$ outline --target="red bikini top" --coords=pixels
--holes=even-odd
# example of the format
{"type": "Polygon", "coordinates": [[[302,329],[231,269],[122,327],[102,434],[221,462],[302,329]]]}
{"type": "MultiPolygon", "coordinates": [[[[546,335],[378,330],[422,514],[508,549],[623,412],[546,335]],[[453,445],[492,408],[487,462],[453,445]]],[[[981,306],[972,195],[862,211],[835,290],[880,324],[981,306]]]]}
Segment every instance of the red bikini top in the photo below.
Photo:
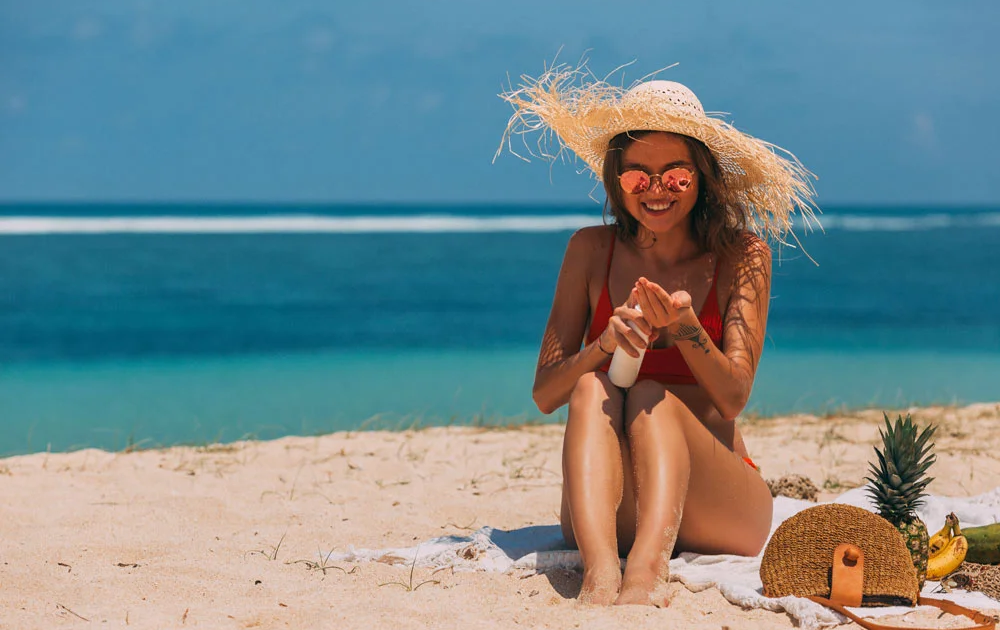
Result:
{"type": "MultiPolygon", "coordinates": [[[[698,384],[677,346],[672,346],[667,348],[651,348],[646,351],[640,368],[639,377],[669,384],[698,384]]],[[[722,337],[723,323],[719,309],[716,285],[718,276],[718,263],[716,263],[712,284],[698,317],[702,326],[716,346],[722,349],[722,337]]],[[[608,257],[606,279],[587,336],[588,344],[597,339],[605,329],[614,309],[610,296],[608,285],[616,238],[613,237],[608,257]]],[[[599,370],[607,371],[610,364],[610,358],[599,370]]]]}

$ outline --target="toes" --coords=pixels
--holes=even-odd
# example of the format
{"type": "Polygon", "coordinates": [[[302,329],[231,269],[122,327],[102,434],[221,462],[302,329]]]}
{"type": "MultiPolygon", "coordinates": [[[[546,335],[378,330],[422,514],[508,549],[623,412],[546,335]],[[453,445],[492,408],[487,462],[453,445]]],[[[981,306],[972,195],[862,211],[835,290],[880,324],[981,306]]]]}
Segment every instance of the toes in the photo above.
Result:
{"type": "Polygon", "coordinates": [[[578,600],[581,604],[606,606],[612,604],[618,596],[621,585],[622,576],[618,568],[607,570],[597,570],[585,572],[578,600]]]}

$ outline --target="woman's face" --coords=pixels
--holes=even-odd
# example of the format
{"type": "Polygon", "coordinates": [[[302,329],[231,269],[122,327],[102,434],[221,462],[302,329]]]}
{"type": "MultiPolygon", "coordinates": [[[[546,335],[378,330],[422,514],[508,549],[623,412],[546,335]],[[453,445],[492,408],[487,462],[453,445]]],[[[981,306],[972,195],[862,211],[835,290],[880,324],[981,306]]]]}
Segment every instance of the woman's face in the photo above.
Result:
{"type": "Polygon", "coordinates": [[[638,194],[622,193],[626,210],[642,225],[654,233],[665,233],[679,226],[687,225],[688,217],[697,202],[700,183],[698,173],[687,145],[681,137],[663,132],[653,132],[633,141],[623,152],[621,172],[640,170],[650,175],[660,175],[673,168],[685,168],[693,173],[691,186],[682,192],[676,192],[667,188],[659,177],[653,177],[648,189],[638,194]]]}

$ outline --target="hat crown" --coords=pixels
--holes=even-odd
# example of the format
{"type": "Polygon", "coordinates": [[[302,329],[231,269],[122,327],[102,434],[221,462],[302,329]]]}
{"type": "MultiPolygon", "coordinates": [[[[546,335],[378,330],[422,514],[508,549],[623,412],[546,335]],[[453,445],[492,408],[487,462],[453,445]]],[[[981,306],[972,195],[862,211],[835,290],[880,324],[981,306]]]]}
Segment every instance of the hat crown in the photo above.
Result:
{"type": "Polygon", "coordinates": [[[622,98],[622,105],[628,105],[654,103],[669,109],[679,110],[685,114],[704,117],[705,111],[700,101],[690,89],[678,82],[662,80],[654,80],[641,83],[628,90],[622,98]]]}

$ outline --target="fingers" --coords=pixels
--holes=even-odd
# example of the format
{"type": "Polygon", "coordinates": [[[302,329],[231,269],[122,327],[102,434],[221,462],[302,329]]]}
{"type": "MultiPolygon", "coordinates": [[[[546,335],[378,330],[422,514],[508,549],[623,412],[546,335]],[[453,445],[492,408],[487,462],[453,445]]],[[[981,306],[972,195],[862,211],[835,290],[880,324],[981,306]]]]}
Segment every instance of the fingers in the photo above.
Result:
{"type": "MultiPolygon", "coordinates": [[[[647,347],[647,342],[624,320],[618,316],[614,316],[609,321],[609,327],[613,334],[617,346],[621,348],[629,355],[633,357],[639,357],[639,348],[644,349],[647,347]]],[[[640,324],[648,328],[648,323],[644,322],[640,324]]],[[[633,320],[638,324],[641,323],[637,320],[633,320]]]]}
{"type": "Polygon", "coordinates": [[[690,294],[686,291],[681,290],[676,292],[670,296],[672,303],[674,309],[680,309],[692,307],[692,300],[690,294]]]}
{"type": "Polygon", "coordinates": [[[629,307],[634,309],[639,303],[637,288],[633,287],[632,291],[630,292],[627,300],[625,306],[629,307]]]}
{"type": "MultiPolygon", "coordinates": [[[[629,306],[627,301],[625,306],[616,308],[612,316],[616,316],[625,322],[633,322],[645,336],[649,336],[654,328],[643,314],[634,307],[639,304],[637,300],[635,305],[629,306]]],[[[638,291],[634,289],[630,296],[630,302],[633,295],[637,295],[638,291]]]]}
{"type": "Polygon", "coordinates": [[[649,285],[651,284],[642,277],[637,284],[637,290],[643,314],[654,327],[665,327],[669,322],[672,315],[667,305],[673,305],[668,296],[665,302],[649,285]]]}
{"type": "Polygon", "coordinates": [[[622,331],[621,336],[631,339],[630,347],[649,347],[656,338],[654,332],[660,328],[665,328],[677,320],[682,310],[691,307],[692,300],[688,292],[680,291],[670,294],[659,285],[641,276],[630,293],[625,305],[615,309],[614,315],[626,323],[634,323],[648,339],[645,343],[640,336],[631,336],[630,331],[622,331]]]}
{"type": "Polygon", "coordinates": [[[670,304],[670,294],[658,284],[642,277],[637,281],[641,284],[661,301],[666,304],[670,304]]]}
{"type": "Polygon", "coordinates": [[[632,291],[637,297],[637,299],[639,308],[641,308],[643,316],[653,320],[655,314],[651,304],[647,293],[643,289],[640,283],[638,281],[632,291]]]}
{"type": "Polygon", "coordinates": [[[646,346],[648,350],[649,349],[653,348],[655,341],[660,338],[660,334],[659,329],[654,329],[652,334],[648,338],[646,346]]]}

